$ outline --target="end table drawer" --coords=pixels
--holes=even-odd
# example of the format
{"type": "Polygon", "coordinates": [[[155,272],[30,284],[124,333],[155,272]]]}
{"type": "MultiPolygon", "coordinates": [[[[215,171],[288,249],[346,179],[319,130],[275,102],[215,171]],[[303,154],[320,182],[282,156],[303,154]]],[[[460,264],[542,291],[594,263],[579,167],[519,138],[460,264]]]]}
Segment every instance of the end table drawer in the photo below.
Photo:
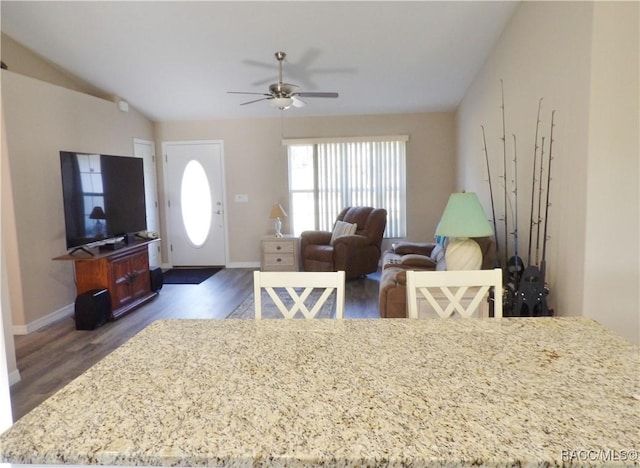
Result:
{"type": "Polygon", "coordinates": [[[294,251],[295,242],[289,241],[280,242],[276,241],[264,241],[263,245],[264,253],[266,254],[293,253],[294,251]]]}
{"type": "Polygon", "coordinates": [[[291,255],[264,254],[264,267],[267,268],[279,267],[291,269],[295,266],[295,256],[291,255]]]}
{"type": "Polygon", "coordinates": [[[262,238],[261,244],[262,254],[261,267],[263,271],[296,271],[299,269],[298,260],[298,239],[291,236],[287,236],[278,238],[271,236],[262,238]]]}

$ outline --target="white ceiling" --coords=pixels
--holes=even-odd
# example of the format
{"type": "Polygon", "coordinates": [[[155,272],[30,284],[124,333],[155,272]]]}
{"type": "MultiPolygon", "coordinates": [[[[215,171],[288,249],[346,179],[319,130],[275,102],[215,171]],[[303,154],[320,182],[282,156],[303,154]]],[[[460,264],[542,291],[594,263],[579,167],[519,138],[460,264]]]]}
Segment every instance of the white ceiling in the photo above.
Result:
{"type": "Polygon", "coordinates": [[[2,31],[23,45],[109,94],[121,97],[155,121],[278,116],[279,111],[264,102],[243,106],[239,104],[260,96],[229,94],[225,91],[267,92],[269,84],[277,81],[276,51],[287,52],[283,81],[299,85],[301,91],[335,91],[341,93],[338,99],[306,98],[306,107],[284,111],[293,115],[328,115],[429,112],[454,110],[517,6],[517,2],[475,1],[411,1],[407,2],[323,1],[252,2],[238,1],[163,2],[159,1],[125,2],[1,1],[2,31]]]}

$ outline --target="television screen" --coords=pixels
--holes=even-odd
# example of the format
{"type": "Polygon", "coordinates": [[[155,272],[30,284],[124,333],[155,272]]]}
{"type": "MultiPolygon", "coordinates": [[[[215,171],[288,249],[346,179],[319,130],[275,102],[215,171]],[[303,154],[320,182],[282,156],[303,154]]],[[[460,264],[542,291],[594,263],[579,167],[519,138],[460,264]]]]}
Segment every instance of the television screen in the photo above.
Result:
{"type": "Polygon", "coordinates": [[[67,249],[92,243],[124,234],[146,230],[146,215],[143,161],[141,158],[61,151],[60,156],[67,249]]]}

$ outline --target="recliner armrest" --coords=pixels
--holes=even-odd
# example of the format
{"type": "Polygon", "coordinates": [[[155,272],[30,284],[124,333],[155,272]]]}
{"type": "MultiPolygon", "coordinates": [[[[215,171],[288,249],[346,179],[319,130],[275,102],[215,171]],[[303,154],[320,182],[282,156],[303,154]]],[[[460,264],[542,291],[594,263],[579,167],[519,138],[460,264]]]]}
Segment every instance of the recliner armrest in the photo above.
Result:
{"type": "Polygon", "coordinates": [[[399,265],[406,269],[435,269],[437,264],[431,257],[423,255],[415,254],[407,254],[402,256],[399,262],[399,265]]]}
{"type": "Polygon", "coordinates": [[[371,245],[370,241],[366,236],[355,234],[351,235],[347,235],[338,237],[334,240],[332,244],[335,248],[338,244],[343,244],[349,247],[371,245]]]}
{"type": "Polygon", "coordinates": [[[399,255],[414,254],[430,256],[432,252],[436,245],[435,243],[422,243],[403,241],[401,241],[394,244],[394,252],[399,255]]]}
{"type": "Polygon", "coordinates": [[[333,233],[326,231],[305,231],[300,234],[301,241],[308,244],[325,245],[329,245],[333,233]]]}
{"type": "Polygon", "coordinates": [[[406,286],[406,270],[401,270],[396,273],[395,278],[394,278],[397,284],[402,286],[406,286]]]}

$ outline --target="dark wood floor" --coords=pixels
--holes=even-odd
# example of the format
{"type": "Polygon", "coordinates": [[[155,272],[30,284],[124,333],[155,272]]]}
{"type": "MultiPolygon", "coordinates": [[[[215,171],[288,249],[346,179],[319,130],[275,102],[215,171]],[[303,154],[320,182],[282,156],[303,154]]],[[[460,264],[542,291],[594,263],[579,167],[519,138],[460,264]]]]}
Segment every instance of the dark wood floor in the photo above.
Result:
{"type": "MultiPolygon", "coordinates": [[[[11,395],[14,421],[18,419],[155,320],[175,318],[184,319],[225,319],[253,290],[253,277],[251,269],[224,269],[199,285],[165,285],[156,299],[117,321],[108,323],[94,331],[77,331],[71,318],[61,320],[28,335],[15,337],[17,365],[22,380],[11,387],[11,395]]],[[[364,278],[347,281],[345,297],[345,319],[379,318],[378,305],[379,273],[364,278]]]]}

